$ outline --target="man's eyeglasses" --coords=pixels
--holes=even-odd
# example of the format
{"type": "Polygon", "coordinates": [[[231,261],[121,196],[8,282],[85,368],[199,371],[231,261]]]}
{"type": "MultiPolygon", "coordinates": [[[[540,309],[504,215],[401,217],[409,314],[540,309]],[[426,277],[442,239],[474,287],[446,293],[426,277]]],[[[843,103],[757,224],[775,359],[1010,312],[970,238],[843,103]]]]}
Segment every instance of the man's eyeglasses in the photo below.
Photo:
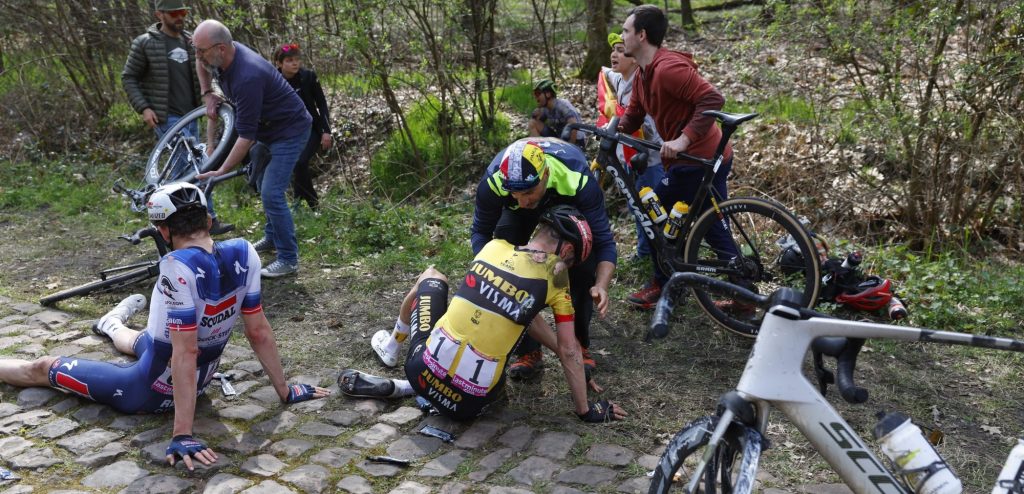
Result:
{"type": "Polygon", "coordinates": [[[285,44],[281,46],[281,51],[284,53],[288,53],[294,50],[297,51],[301,48],[300,47],[298,43],[291,43],[289,44],[285,44]]]}
{"type": "Polygon", "coordinates": [[[166,15],[174,17],[184,17],[190,12],[186,9],[175,9],[177,10],[161,11],[166,15]]]}
{"type": "Polygon", "coordinates": [[[222,45],[224,43],[216,43],[206,48],[200,48],[197,46],[193,45],[195,49],[197,56],[203,56],[204,53],[215,47],[219,45],[222,45]]]}

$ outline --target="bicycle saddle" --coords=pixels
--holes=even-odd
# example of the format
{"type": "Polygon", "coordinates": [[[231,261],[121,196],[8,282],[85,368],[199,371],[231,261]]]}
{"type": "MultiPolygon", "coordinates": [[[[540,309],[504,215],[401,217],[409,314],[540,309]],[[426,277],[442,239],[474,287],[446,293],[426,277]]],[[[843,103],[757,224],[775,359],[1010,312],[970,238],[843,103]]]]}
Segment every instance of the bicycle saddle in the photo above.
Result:
{"type": "Polygon", "coordinates": [[[723,126],[737,126],[742,123],[754,118],[758,116],[758,113],[738,114],[732,114],[719,111],[705,111],[701,114],[709,116],[713,116],[722,122],[723,126]]]}

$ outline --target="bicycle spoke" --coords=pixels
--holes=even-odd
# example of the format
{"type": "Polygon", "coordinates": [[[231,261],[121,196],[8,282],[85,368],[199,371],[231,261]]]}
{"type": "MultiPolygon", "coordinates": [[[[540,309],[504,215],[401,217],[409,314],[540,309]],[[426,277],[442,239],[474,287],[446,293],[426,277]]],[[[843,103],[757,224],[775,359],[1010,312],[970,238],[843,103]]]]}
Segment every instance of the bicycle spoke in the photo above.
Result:
{"type": "Polygon", "coordinates": [[[197,108],[184,116],[162,137],[151,153],[147,163],[146,182],[153,185],[160,185],[169,182],[187,180],[192,181],[192,177],[220,164],[227,155],[235,140],[233,108],[226,104],[218,110],[219,116],[215,123],[208,121],[204,107],[197,108]],[[205,139],[209,138],[207,131],[210,125],[214,125],[213,150],[207,156],[205,139]]]}
{"type": "MultiPolygon", "coordinates": [[[[798,257],[796,263],[789,263],[785,250],[790,245],[813,252],[813,247],[806,247],[810,242],[801,225],[779,206],[769,201],[750,198],[739,198],[721,203],[721,212],[728,224],[728,231],[721,227],[722,221],[713,211],[705,212],[695,225],[687,244],[686,262],[699,265],[697,269],[762,294],[770,293],[781,287],[786,287],[805,293],[804,304],[810,307],[816,299],[820,280],[816,256],[798,257]],[[791,243],[781,241],[793,236],[791,243]],[[723,262],[728,265],[728,269],[720,268],[723,262]],[[708,266],[704,271],[699,266],[708,266]]],[[[700,292],[696,295],[702,307],[717,322],[728,329],[744,336],[756,336],[764,310],[737,302],[726,297],[700,292]]]]}

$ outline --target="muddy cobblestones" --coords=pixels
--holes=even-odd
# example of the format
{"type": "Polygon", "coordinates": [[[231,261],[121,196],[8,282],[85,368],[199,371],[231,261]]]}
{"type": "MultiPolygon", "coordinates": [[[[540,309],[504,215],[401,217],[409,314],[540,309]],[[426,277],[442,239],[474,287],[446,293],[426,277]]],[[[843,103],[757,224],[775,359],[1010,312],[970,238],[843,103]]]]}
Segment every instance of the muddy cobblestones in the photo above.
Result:
{"type": "MultiPolygon", "coordinates": [[[[21,480],[0,482],[0,494],[63,492],[260,494],[283,493],[495,493],[647,492],[648,479],[642,474],[656,465],[660,451],[635,451],[622,446],[593,441],[592,427],[559,417],[532,417],[511,405],[465,425],[426,415],[409,403],[348,399],[338,393],[331,371],[319,376],[289,376],[294,381],[313,382],[332,387],[336,394],[327,399],[284,408],[249,348],[229,343],[220,370],[229,376],[238,395],[225,398],[215,382],[197,404],[195,435],[213,447],[221,458],[211,466],[196,465],[195,472],[167,465],[163,454],[169,440],[172,416],[132,416],[47,388],[20,389],[0,383],[0,467],[14,471],[21,480]],[[417,433],[426,423],[454,433],[458,438],[450,444],[417,433]],[[408,467],[368,461],[373,455],[386,455],[412,461],[408,467]]],[[[92,322],[68,313],[0,298],[0,359],[60,354],[123,362],[109,342],[88,333],[92,322]]]]}

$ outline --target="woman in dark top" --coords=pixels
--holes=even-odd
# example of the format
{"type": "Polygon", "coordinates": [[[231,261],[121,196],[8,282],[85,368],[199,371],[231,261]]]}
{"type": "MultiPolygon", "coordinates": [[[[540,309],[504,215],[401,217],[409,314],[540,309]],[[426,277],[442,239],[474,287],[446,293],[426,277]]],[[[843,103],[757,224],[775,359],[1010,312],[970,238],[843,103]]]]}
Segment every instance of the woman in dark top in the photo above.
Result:
{"type": "Polygon", "coordinates": [[[312,182],[312,178],[309,168],[309,161],[318,150],[328,150],[332,144],[329,111],[323,90],[314,71],[302,67],[301,53],[298,43],[283,44],[276,48],[273,55],[275,65],[289,84],[297,91],[312,119],[312,129],[309,140],[294,169],[293,188],[297,200],[305,199],[311,209],[318,208],[318,197],[312,182]]]}

